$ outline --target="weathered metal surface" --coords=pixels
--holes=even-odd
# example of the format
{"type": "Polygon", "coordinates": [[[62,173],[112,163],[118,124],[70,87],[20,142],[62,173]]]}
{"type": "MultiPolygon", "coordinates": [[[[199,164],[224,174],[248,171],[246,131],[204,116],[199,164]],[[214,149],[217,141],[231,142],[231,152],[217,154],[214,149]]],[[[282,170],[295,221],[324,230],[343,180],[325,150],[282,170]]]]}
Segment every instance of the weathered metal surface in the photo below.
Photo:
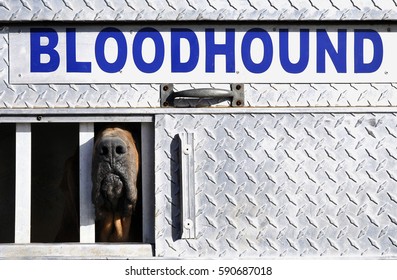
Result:
{"type": "Polygon", "coordinates": [[[30,1],[21,0],[0,0],[0,18],[5,21],[97,21],[114,20],[118,21],[163,20],[240,20],[354,20],[392,20],[397,18],[396,1],[392,0],[379,0],[375,1],[357,0],[347,1],[343,0],[246,0],[211,1],[207,0],[187,0],[183,1],[169,0],[164,1],[152,0],[141,1],[137,0],[37,0],[30,1]]]}
{"type": "Polygon", "coordinates": [[[155,151],[156,201],[156,255],[170,257],[374,257],[380,258],[397,257],[397,194],[395,186],[397,181],[396,163],[397,159],[396,142],[397,135],[396,114],[255,114],[169,115],[157,116],[155,123],[156,142],[155,151]],[[179,164],[177,134],[194,131],[195,140],[196,223],[197,239],[181,240],[179,164]]]}

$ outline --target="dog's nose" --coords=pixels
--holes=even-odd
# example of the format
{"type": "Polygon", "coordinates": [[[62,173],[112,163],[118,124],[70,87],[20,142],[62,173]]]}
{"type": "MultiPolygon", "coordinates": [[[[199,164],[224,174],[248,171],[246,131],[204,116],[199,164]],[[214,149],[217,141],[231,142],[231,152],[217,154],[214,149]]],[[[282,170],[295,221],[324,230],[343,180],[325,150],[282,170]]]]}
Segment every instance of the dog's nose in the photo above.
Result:
{"type": "Polygon", "coordinates": [[[117,137],[103,137],[99,143],[98,144],[98,152],[101,157],[106,158],[112,159],[113,158],[118,158],[124,155],[127,151],[127,147],[126,143],[119,138],[117,137]]]}

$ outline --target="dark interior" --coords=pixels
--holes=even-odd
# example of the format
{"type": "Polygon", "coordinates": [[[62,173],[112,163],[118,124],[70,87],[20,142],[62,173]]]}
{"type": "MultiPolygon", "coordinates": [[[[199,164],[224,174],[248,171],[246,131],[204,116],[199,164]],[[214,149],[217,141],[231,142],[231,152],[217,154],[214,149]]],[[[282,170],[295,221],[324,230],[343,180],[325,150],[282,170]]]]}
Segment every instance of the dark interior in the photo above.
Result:
{"type": "Polygon", "coordinates": [[[15,219],[15,149],[15,124],[0,124],[0,243],[14,243],[15,219]]]}
{"type": "Polygon", "coordinates": [[[66,160],[70,158],[76,153],[78,153],[79,141],[79,124],[52,123],[50,124],[32,124],[32,204],[31,242],[54,242],[55,238],[59,229],[62,218],[64,203],[63,193],[60,189],[60,185],[64,170],[66,160]]]}

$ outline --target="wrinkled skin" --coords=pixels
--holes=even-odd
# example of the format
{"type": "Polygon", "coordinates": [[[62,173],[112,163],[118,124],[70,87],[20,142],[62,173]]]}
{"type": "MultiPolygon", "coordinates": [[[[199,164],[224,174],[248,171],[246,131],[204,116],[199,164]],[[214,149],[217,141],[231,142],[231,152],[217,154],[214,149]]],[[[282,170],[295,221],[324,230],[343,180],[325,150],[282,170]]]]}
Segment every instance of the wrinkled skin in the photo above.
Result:
{"type": "Polygon", "coordinates": [[[139,165],[139,160],[135,142],[130,132],[118,127],[109,127],[99,133],[95,142],[93,155],[92,168],[92,201],[95,207],[96,218],[99,222],[99,241],[104,242],[121,242],[129,240],[130,232],[131,217],[134,211],[137,199],[137,188],[136,184],[139,165]]]}

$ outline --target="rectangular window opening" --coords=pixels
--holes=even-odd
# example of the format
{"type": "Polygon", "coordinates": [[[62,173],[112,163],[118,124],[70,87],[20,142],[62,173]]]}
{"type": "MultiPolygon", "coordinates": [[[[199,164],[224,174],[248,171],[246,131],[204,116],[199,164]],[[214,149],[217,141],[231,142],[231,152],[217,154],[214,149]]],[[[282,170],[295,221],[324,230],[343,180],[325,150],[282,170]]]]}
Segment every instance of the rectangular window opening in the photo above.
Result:
{"type": "Polygon", "coordinates": [[[6,258],[15,256],[33,258],[51,257],[60,258],[66,257],[99,258],[104,257],[127,258],[143,256],[154,256],[154,214],[155,210],[154,195],[154,125],[151,118],[132,117],[113,118],[110,122],[80,122],[74,119],[70,122],[14,123],[0,123],[0,224],[0,258],[6,258]],[[136,185],[138,194],[136,206],[131,220],[129,240],[112,243],[101,241],[96,233],[100,230],[99,222],[95,219],[94,206],[91,199],[92,185],[92,163],[95,141],[99,132],[109,126],[120,126],[132,134],[138,151],[139,163],[139,171],[136,185]]]}
{"type": "MultiPolygon", "coordinates": [[[[91,238],[91,230],[86,221],[81,221],[81,211],[86,211],[92,207],[91,203],[91,172],[78,165],[85,163],[92,160],[91,156],[80,158],[82,150],[80,138],[79,123],[48,123],[46,124],[31,124],[31,131],[32,146],[31,165],[31,243],[56,243],[71,242],[100,243],[99,235],[100,225],[99,221],[95,221],[95,239],[91,238]],[[85,192],[86,196],[84,204],[84,210],[80,209],[81,192],[79,188],[89,187],[90,189],[85,192]],[[83,175],[87,183],[80,179],[83,175]],[[78,184],[87,184],[83,186],[78,184]]],[[[147,241],[143,234],[142,176],[141,141],[141,123],[122,123],[121,126],[132,133],[139,155],[139,168],[137,184],[138,196],[136,207],[131,219],[129,242],[140,243],[147,241]]],[[[99,132],[107,127],[118,125],[114,123],[95,123],[93,127],[94,143],[99,132]]],[[[92,214],[83,215],[89,223],[92,214]]]]}

